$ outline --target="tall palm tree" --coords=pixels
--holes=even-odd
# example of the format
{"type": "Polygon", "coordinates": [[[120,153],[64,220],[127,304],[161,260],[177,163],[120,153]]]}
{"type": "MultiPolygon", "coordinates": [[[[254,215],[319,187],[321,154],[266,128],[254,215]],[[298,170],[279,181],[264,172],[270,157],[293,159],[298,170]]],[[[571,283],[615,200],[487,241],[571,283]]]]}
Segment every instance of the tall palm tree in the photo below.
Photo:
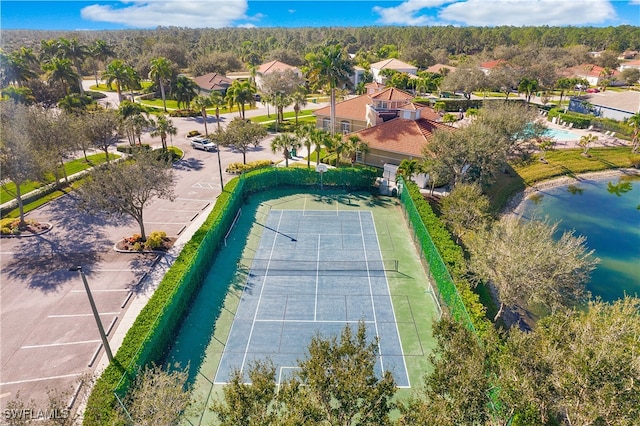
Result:
{"type": "Polygon", "coordinates": [[[78,80],[78,74],[74,71],[70,60],[65,58],[60,58],[54,57],[48,62],[43,64],[42,68],[46,73],[46,77],[49,82],[59,81],[62,85],[65,94],[69,94],[69,86],[78,80]]]}
{"type": "Polygon", "coordinates": [[[47,40],[41,40],[40,45],[40,51],[39,58],[41,63],[45,63],[50,61],[54,57],[58,56],[59,48],[59,44],[57,40],[53,39],[47,40]]]}
{"type": "Polygon", "coordinates": [[[633,129],[632,148],[632,152],[638,152],[639,147],[640,143],[640,112],[635,113],[635,114],[628,118],[627,124],[634,128],[633,129]]]}
{"type": "Polygon", "coordinates": [[[8,54],[0,50],[0,83],[2,86],[6,86],[10,84],[14,84],[19,86],[38,75],[34,72],[31,68],[27,59],[25,59],[19,54],[15,52],[8,54]]]}
{"type": "Polygon", "coordinates": [[[291,156],[291,151],[294,149],[298,149],[301,145],[301,144],[298,138],[292,134],[286,133],[282,133],[277,136],[272,140],[271,145],[272,152],[275,153],[280,150],[282,150],[285,161],[285,166],[288,167],[288,161],[291,156]]]}
{"type": "Polygon", "coordinates": [[[107,86],[110,87],[115,81],[119,102],[122,102],[122,90],[127,84],[131,77],[130,68],[122,59],[115,59],[108,64],[102,77],[106,82],[107,86]]]}
{"type": "Polygon", "coordinates": [[[518,86],[518,93],[524,93],[526,97],[526,101],[529,105],[532,95],[538,90],[539,85],[538,80],[532,78],[524,77],[520,82],[518,86]]]}
{"type": "Polygon", "coordinates": [[[89,48],[85,45],[80,43],[76,37],[70,40],[61,37],[58,41],[61,57],[69,59],[75,67],[78,78],[78,83],[81,95],[84,95],[84,91],[82,83],[82,76],[81,63],[90,53],[89,48]]]}
{"type": "Polygon", "coordinates": [[[157,121],[153,122],[152,121],[153,131],[149,133],[151,137],[155,137],[159,136],[161,138],[162,148],[166,150],[167,148],[167,135],[177,135],[177,128],[174,126],[172,121],[165,115],[162,115],[157,118],[157,121]]]}
{"type": "Polygon", "coordinates": [[[3,98],[6,97],[13,100],[13,102],[17,103],[21,103],[25,105],[29,105],[35,102],[35,98],[32,93],[32,90],[28,87],[18,87],[11,85],[1,90],[1,94],[3,98]]]}
{"type": "Polygon", "coordinates": [[[257,92],[256,86],[248,80],[243,81],[235,80],[227,91],[226,99],[231,109],[234,105],[238,105],[240,110],[240,115],[244,120],[245,116],[245,104],[249,104],[251,106],[255,105],[255,100],[254,96],[257,92]]]}
{"type": "Polygon", "coordinates": [[[172,77],[173,73],[172,66],[172,62],[164,57],[158,57],[151,60],[151,66],[149,74],[149,78],[155,81],[157,81],[160,87],[161,95],[163,103],[164,112],[167,112],[166,103],[166,97],[165,93],[164,82],[172,77]]]}
{"type": "Polygon", "coordinates": [[[307,105],[306,90],[304,87],[301,87],[292,94],[291,98],[294,104],[293,109],[294,109],[296,126],[298,126],[298,116],[302,108],[303,108],[307,105]]]}
{"type": "Polygon", "coordinates": [[[149,111],[143,106],[141,104],[132,102],[126,100],[121,102],[117,110],[117,114],[120,122],[121,131],[125,133],[131,146],[135,145],[136,138],[138,140],[138,144],[141,145],[141,135],[144,127],[148,126],[150,124],[149,115],[149,111]]]}
{"type": "Polygon", "coordinates": [[[96,83],[96,87],[99,83],[98,78],[98,63],[106,64],[107,59],[116,55],[113,47],[103,40],[99,39],[93,42],[95,43],[89,47],[89,51],[91,56],[94,60],[94,65],[93,69],[96,83]]]}
{"type": "Polygon", "coordinates": [[[178,108],[180,108],[183,104],[185,109],[190,109],[191,102],[197,95],[197,84],[192,80],[188,77],[184,75],[179,75],[176,79],[172,91],[174,96],[177,101],[178,108]]]}
{"type": "Polygon", "coordinates": [[[331,120],[331,135],[335,134],[335,117],[336,89],[343,84],[349,84],[350,78],[354,71],[353,67],[346,53],[339,44],[332,44],[324,47],[318,52],[307,55],[307,59],[309,63],[309,68],[308,77],[311,82],[321,85],[328,84],[331,92],[330,110],[331,120]]]}
{"type": "Polygon", "coordinates": [[[220,123],[220,108],[226,105],[225,99],[220,92],[216,91],[212,91],[209,95],[209,99],[211,103],[211,107],[215,108],[215,113],[218,130],[221,128],[220,123]]]}
{"type": "Polygon", "coordinates": [[[205,136],[209,137],[208,136],[207,117],[207,109],[213,106],[210,97],[197,96],[193,101],[194,108],[199,111],[203,119],[205,130],[205,136]]]}
{"type": "Polygon", "coordinates": [[[556,83],[555,87],[560,90],[560,95],[559,104],[557,105],[561,106],[562,104],[562,100],[564,96],[566,91],[571,88],[574,84],[573,80],[568,78],[560,78],[556,83]]]}

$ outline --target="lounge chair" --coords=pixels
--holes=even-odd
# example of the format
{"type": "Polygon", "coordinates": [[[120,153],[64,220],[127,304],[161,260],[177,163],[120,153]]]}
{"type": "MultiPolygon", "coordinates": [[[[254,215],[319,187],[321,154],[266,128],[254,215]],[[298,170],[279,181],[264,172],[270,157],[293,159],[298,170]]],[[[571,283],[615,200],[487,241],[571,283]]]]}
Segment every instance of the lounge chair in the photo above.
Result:
{"type": "Polygon", "coordinates": [[[568,128],[572,128],[574,124],[572,121],[570,124],[569,122],[568,128]]]}
{"type": "Polygon", "coordinates": [[[594,126],[592,125],[590,125],[587,130],[588,131],[589,131],[593,130],[594,126]]]}

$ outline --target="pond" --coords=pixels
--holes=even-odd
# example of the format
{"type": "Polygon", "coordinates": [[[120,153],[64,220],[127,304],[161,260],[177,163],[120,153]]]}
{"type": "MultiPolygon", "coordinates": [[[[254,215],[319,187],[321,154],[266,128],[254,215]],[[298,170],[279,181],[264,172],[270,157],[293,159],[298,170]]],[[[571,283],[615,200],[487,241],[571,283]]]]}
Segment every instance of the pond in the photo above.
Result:
{"type": "Polygon", "coordinates": [[[601,261],[586,287],[591,293],[605,301],[611,301],[621,298],[626,294],[640,296],[640,177],[624,176],[581,180],[573,184],[544,189],[528,197],[521,207],[522,216],[527,219],[533,218],[540,219],[547,217],[554,222],[560,221],[559,232],[566,230],[575,230],[575,234],[585,236],[587,245],[601,261]]]}

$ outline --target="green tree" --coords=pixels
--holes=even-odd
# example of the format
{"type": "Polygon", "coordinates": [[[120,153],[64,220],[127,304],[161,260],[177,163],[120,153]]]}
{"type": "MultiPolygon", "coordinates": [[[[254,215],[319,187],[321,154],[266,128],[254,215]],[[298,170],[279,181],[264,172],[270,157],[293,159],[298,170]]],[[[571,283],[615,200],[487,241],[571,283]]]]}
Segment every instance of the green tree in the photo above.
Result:
{"type": "Polygon", "coordinates": [[[150,137],[161,137],[162,149],[167,150],[167,137],[171,135],[177,135],[177,128],[173,124],[171,119],[164,115],[158,116],[156,121],[149,121],[153,129],[150,133],[150,137]]]}
{"type": "Polygon", "coordinates": [[[0,168],[2,172],[2,187],[17,200],[19,213],[20,226],[25,226],[24,207],[20,186],[29,181],[38,181],[43,175],[43,170],[36,154],[37,150],[28,130],[31,125],[28,108],[21,104],[16,104],[10,101],[2,101],[0,105],[0,123],[2,130],[2,136],[0,140],[0,168]]]}
{"type": "Polygon", "coordinates": [[[417,160],[413,159],[411,160],[407,159],[403,159],[400,163],[398,169],[398,173],[406,180],[412,180],[414,174],[418,172],[420,168],[420,165],[417,160]]]}
{"type": "Polygon", "coordinates": [[[519,307],[526,308],[534,303],[541,304],[553,312],[563,307],[571,306],[585,301],[588,294],[584,287],[599,260],[593,257],[593,250],[587,250],[584,236],[574,236],[572,232],[564,231],[557,241],[554,237],[558,224],[550,224],[545,221],[534,221],[524,222],[514,217],[508,217],[494,223],[491,229],[479,231],[470,237],[467,242],[471,256],[470,265],[473,271],[496,288],[500,306],[494,320],[499,319],[506,307],[519,307]]]}
{"type": "Polygon", "coordinates": [[[231,146],[242,153],[243,157],[243,163],[246,164],[246,152],[249,150],[250,146],[258,147],[260,145],[260,141],[268,135],[268,132],[266,128],[260,124],[254,123],[248,120],[237,118],[229,123],[225,132],[220,134],[217,139],[222,146],[231,146]]]}
{"type": "Polygon", "coordinates": [[[230,109],[232,109],[234,105],[239,105],[240,116],[243,120],[245,117],[245,107],[247,103],[251,106],[255,105],[255,95],[257,92],[256,86],[248,80],[243,81],[235,80],[227,90],[226,99],[230,109]]]}
{"type": "Polygon", "coordinates": [[[71,60],[64,58],[53,57],[50,62],[44,63],[42,67],[46,74],[46,79],[50,82],[60,81],[65,94],[70,94],[69,86],[78,81],[79,77],[75,71],[73,70],[71,60]]]}
{"type": "Polygon", "coordinates": [[[524,93],[526,98],[526,103],[530,103],[531,98],[535,92],[539,89],[539,85],[538,80],[533,78],[525,77],[521,79],[521,80],[518,86],[518,93],[524,93]]]}
{"type": "Polygon", "coordinates": [[[481,70],[476,67],[462,67],[444,77],[442,84],[444,89],[456,92],[462,92],[466,99],[470,99],[472,92],[486,87],[486,76],[481,70]]]}
{"type": "Polygon", "coordinates": [[[578,145],[583,149],[582,156],[589,157],[588,150],[590,149],[591,145],[592,144],[598,141],[598,136],[588,133],[590,134],[581,136],[579,142],[578,140],[578,145]]]}
{"type": "Polygon", "coordinates": [[[209,137],[208,136],[207,117],[207,108],[210,108],[212,105],[211,99],[208,97],[200,96],[196,96],[193,101],[194,108],[199,111],[203,120],[204,125],[205,129],[205,136],[209,137]]]}
{"type": "Polygon", "coordinates": [[[30,67],[28,61],[19,54],[15,53],[8,54],[0,49],[0,86],[3,87],[12,84],[19,86],[31,79],[35,78],[37,75],[30,67]]]}
{"type": "Polygon", "coordinates": [[[480,185],[471,183],[465,183],[455,186],[448,196],[442,198],[440,202],[441,212],[445,222],[459,241],[467,231],[475,231],[484,227],[489,219],[489,199],[482,192],[480,185]]]}
{"type": "Polygon", "coordinates": [[[209,96],[209,99],[211,103],[211,107],[215,108],[215,113],[218,130],[220,130],[220,108],[226,105],[226,101],[220,92],[216,91],[212,91],[209,96]]]}
{"type": "Polygon", "coordinates": [[[282,151],[285,159],[285,166],[288,167],[288,161],[291,157],[291,153],[293,149],[298,149],[302,146],[298,138],[292,134],[286,133],[281,133],[274,138],[271,143],[271,149],[273,153],[280,151],[282,151]]]}
{"type": "Polygon", "coordinates": [[[424,377],[423,387],[406,402],[400,404],[401,415],[398,425],[415,426],[444,425],[482,425],[489,424],[490,417],[491,367],[491,352],[486,348],[491,346],[486,341],[484,348],[477,336],[473,332],[449,317],[445,316],[434,325],[433,334],[437,341],[437,346],[429,358],[433,366],[433,372],[424,377]]]}
{"type": "Polygon", "coordinates": [[[324,47],[315,52],[308,54],[305,58],[308,63],[308,72],[307,76],[312,84],[322,85],[327,84],[331,90],[330,105],[331,135],[335,134],[336,124],[335,116],[336,90],[340,85],[349,84],[350,78],[354,71],[350,61],[345,52],[339,44],[332,44],[324,47]]]}
{"type": "Polygon", "coordinates": [[[307,104],[307,92],[303,85],[291,94],[291,98],[293,102],[293,107],[295,115],[295,121],[297,127],[298,125],[298,117],[300,112],[307,104]]]}
{"type": "Polygon", "coordinates": [[[366,153],[370,150],[368,144],[364,141],[362,141],[358,135],[349,135],[343,143],[342,155],[350,159],[352,166],[355,162],[358,153],[366,153]]]}
{"type": "Polygon", "coordinates": [[[164,111],[166,114],[167,110],[166,105],[165,82],[171,78],[173,74],[172,63],[166,58],[162,57],[158,57],[151,60],[151,66],[149,74],[149,78],[155,81],[159,84],[164,111]]]}
{"type": "Polygon", "coordinates": [[[99,83],[98,78],[98,65],[99,63],[104,65],[109,58],[115,56],[115,52],[112,46],[105,41],[98,39],[89,47],[89,53],[93,60],[93,68],[96,85],[97,87],[99,83]]]}
{"type": "Polygon", "coordinates": [[[84,136],[91,144],[98,147],[104,151],[107,162],[109,162],[109,154],[108,149],[117,140],[118,118],[115,111],[111,110],[99,110],[93,113],[84,116],[84,124],[83,128],[84,136]]]}
{"type": "Polygon", "coordinates": [[[81,95],[84,95],[84,91],[82,83],[82,72],[81,65],[82,61],[90,55],[90,51],[87,46],[79,42],[77,38],[70,39],[62,38],[62,37],[58,40],[59,48],[59,52],[62,58],[67,58],[73,63],[78,80],[78,85],[81,95]]]}
{"type": "Polygon", "coordinates": [[[107,66],[105,71],[102,76],[109,88],[115,82],[117,94],[120,103],[123,99],[121,90],[129,84],[131,77],[130,67],[122,59],[113,59],[107,66]]]}
{"type": "Polygon", "coordinates": [[[1,92],[3,98],[7,98],[11,100],[16,103],[21,103],[26,105],[30,105],[35,102],[35,98],[32,93],[32,90],[28,87],[23,87],[9,86],[2,89],[1,92]]]}
{"type": "Polygon", "coordinates": [[[625,81],[629,86],[631,86],[639,82],[640,78],[640,70],[636,68],[626,68],[621,72],[620,76],[624,82],[625,81]]]}
{"type": "Polygon", "coordinates": [[[174,181],[171,163],[157,158],[157,152],[141,150],[132,155],[132,161],[107,163],[95,168],[90,177],[79,190],[80,197],[82,201],[82,207],[89,211],[105,213],[110,216],[123,217],[129,216],[138,223],[142,241],[146,241],[146,236],[144,222],[144,209],[152,199],[158,198],[172,200],[176,197],[173,192],[174,181]]]}
{"type": "Polygon", "coordinates": [[[562,101],[565,94],[567,90],[571,89],[574,85],[574,81],[572,79],[568,78],[561,78],[557,80],[555,87],[560,90],[560,97],[558,105],[562,105],[562,101]]]}
{"type": "Polygon", "coordinates": [[[191,102],[197,95],[197,90],[198,86],[193,80],[188,77],[184,75],[179,75],[175,80],[174,84],[172,88],[172,93],[177,102],[178,108],[182,106],[187,110],[191,108],[191,102]]]}
{"type": "Polygon", "coordinates": [[[123,100],[120,104],[117,110],[117,114],[119,121],[119,128],[121,132],[125,134],[131,146],[135,145],[137,139],[139,145],[141,145],[141,136],[144,128],[151,124],[148,111],[145,107],[138,103],[131,102],[127,100],[123,100]]]}

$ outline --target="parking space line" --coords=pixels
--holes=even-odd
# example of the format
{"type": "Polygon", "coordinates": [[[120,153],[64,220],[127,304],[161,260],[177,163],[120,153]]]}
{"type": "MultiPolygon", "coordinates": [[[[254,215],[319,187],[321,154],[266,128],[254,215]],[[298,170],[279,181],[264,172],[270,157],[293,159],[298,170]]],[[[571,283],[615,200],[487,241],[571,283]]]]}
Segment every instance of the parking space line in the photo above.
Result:
{"type": "MultiPolygon", "coordinates": [[[[55,315],[57,314],[47,316],[47,318],[62,318],[83,317],[89,317],[94,315],[90,313],[86,313],[88,314],[61,314],[55,315]]],[[[108,312],[104,313],[99,313],[99,315],[117,315],[120,313],[118,312],[108,312]]]]}
{"type": "MultiPolygon", "coordinates": [[[[91,289],[92,294],[93,293],[104,292],[127,292],[131,290],[127,289],[91,289]]],[[[71,290],[70,293],[86,293],[86,290],[71,290]]]]}
{"type": "Polygon", "coordinates": [[[197,209],[156,209],[156,211],[166,211],[173,212],[177,211],[194,212],[198,212],[202,210],[199,208],[197,209]]]}
{"type": "Polygon", "coordinates": [[[183,201],[200,202],[204,202],[208,200],[206,199],[197,199],[183,198],[180,197],[176,198],[176,201],[183,201]]]}
{"type": "Polygon", "coordinates": [[[33,349],[50,347],[63,346],[67,346],[80,344],[84,344],[101,342],[101,340],[88,340],[84,341],[71,342],[57,343],[38,345],[31,345],[23,346],[19,349],[33,349]]]}
{"type": "Polygon", "coordinates": [[[185,223],[183,222],[150,222],[146,221],[143,223],[148,224],[156,224],[173,225],[182,225],[185,223]]]}
{"type": "Polygon", "coordinates": [[[0,383],[0,386],[12,385],[17,384],[27,383],[41,381],[60,379],[64,378],[77,377],[82,375],[82,373],[76,373],[72,374],[55,376],[44,377],[32,379],[21,380],[17,381],[7,382],[0,383]]]}

